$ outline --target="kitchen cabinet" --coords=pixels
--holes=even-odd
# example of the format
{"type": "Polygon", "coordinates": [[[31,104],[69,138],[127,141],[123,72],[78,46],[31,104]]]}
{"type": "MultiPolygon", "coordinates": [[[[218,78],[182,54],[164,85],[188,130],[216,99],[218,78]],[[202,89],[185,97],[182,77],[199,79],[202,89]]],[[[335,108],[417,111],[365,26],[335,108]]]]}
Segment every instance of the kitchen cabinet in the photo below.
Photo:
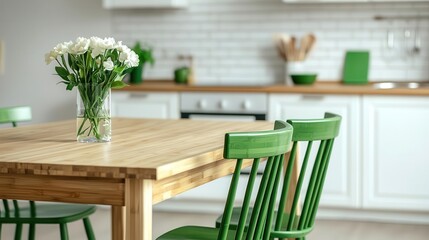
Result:
{"type": "Polygon", "coordinates": [[[429,115],[429,97],[397,96],[363,96],[363,192],[363,207],[368,209],[429,211],[429,177],[428,173],[429,165],[428,157],[429,115]]]}
{"type": "Polygon", "coordinates": [[[368,2],[372,0],[370,0],[282,0],[283,2],[288,3],[345,3],[368,2]]]}
{"type": "Polygon", "coordinates": [[[117,117],[144,118],[178,119],[180,115],[179,114],[179,93],[159,93],[153,92],[149,93],[141,92],[112,92],[112,102],[111,106],[112,116],[117,117]]]}
{"type": "MultiPolygon", "coordinates": [[[[343,118],[340,135],[335,142],[329,169],[318,213],[319,218],[363,220],[392,221],[410,223],[429,223],[429,176],[426,172],[429,167],[426,150],[428,140],[424,137],[429,136],[429,96],[423,89],[404,92],[405,96],[397,95],[385,95],[390,90],[381,90],[375,95],[373,88],[358,93],[355,89],[353,95],[340,89],[338,94],[332,93],[319,93],[263,92],[268,97],[265,103],[268,107],[267,120],[272,121],[279,119],[302,118],[321,118],[324,112],[328,111],[340,114],[343,118]]],[[[156,118],[179,118],[180,101],[187,101],[186,98],[180,98],[180,91],[159,92],[155,90],[150,92],[144,91],[112,91],[112,112],[114,116],[156,118]]],[[[219,214],[223,209],[230,180],[229,176],[208,183],[155,206],[155,210],[168,211],[199,212],[219,214]]],[[[244,191],[244,187],[238,186],[238,192],[244,191]]],[[[222,91],[212,93],[222,94],[222,91]]]]}
{"type": "Polygon", "coordinates": [[[408,2],[406,3],[413,2],[429,2],[429,0],[368,0],[371,2],[408,2]]]}
{"type": "Polygon", "coordinates": [[[103,0],[103,7],[108,9],[121,8],[184,8],[188,6],[188,0],[103,0]]]}
{"type": "Polygon", "coordinates": [[[406,3],[413,2],[429,2],[429,0],[281,0],[285,3],[362,3],[381,2],[408,2],[406,3]]]}
{"type": "Polygon", "coordinates": [[[335,142],[324,188],[324,192],[321,199],[320,205],[327,207],[335,207],[356,208],[360,206],[359,195],[359,177],[360,171],[359,158],[360,120],[360,96],[321,95],[308,94],[270,94],[269,99],[269,120],[273,121],[279,119],[285,120],[295,118],[322,118],[325,111],[340,114],[343,118],[339,137],[337,138],[335,142]]]}

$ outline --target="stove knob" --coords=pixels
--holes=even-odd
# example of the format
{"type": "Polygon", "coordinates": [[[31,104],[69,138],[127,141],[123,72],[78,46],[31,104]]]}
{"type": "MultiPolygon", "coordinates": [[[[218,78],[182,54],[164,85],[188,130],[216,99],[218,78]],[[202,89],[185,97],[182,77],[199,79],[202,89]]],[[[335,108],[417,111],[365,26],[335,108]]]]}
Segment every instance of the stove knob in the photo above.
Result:
{"type": "Polygon", "coordinates": [[[205,100],[200,100],[198,103],[198,108],[201,109],[205,109],[207,106],[207,101],[205,100]]]}
{"type": "Polygon", "coordinates": [[[242,104],[243,109],[245,110],[249,110],[251,106],[251,102],[247,100],[245,100],[242,104]]]}
{"type": "Polygon", "coordinates": [[[221,109],[225,109],[227,106],[227,101],[225,100],[221,100],[219,103],[219,108],[221,109]]]}

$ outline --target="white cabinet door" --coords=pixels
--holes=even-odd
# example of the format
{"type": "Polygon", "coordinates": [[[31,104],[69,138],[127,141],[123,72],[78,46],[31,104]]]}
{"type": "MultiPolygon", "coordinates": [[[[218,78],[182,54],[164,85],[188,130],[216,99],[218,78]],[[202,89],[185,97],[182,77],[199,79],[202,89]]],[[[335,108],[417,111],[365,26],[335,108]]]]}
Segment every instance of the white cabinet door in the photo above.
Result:
{"type": "Polygon", "coordinates": [[[307,3],[313,3],[311,4],[318,3],[357,3],[376,2],[429,2],[429,0],[281,0],[285,3],[300,3],[298,4],[307,3]]]}
{"type": "Polygon", "coordinates": [[[283,120],[298,118],[323,118],[324,112],[331,112],[336,113],[342,116],[342,123],[339,136],[336,140],[334,146],[321,200],[320,205],[330,207],[342,207],[355,208],[360,206],[359,195],[359,179],[360,169],[358,160],[359,158],[359,150],[360,129],[359,125],[360,111],[360,96],[319,95],[293,94],[270,94],[269,99],[269,120],[273,121],[278,119],[283,120]]]}
{"type": "MultiPolygon", "coordinates": [[[[285,3],[300,3],[298,4],[305,3],[313,3],[311,4],[318,3],[359,3],[372,1],[370,0],[281,0],[285,3]]],[[[401,0],[403,1],[405,0],[401,0]]],[[[372,0],[373,1],[375,0],[372,0]]]]}
{"type": "Polygon", "coordinates": [[[363,204],[365,208],[404,210],[429,210],[429,138],[429,97],[371,96],[365,96],[363,100],[363,145],[364,149],[363,164],[363,175],[364,185],[363,204]]]}
{"type": "Polygon", "coordinates": [[[103,0],[103,7],[108,9],[123,8],[184,8],[188,6],[188,0],[103,0]]]}
{"type": "Polygon", "coordinates": [[[180,114],[179,113],[179,97],[178,93],[160,93],[128,92],[112,92],[112,116],[117,117],[144,118],[178,119],[180,114]]]}

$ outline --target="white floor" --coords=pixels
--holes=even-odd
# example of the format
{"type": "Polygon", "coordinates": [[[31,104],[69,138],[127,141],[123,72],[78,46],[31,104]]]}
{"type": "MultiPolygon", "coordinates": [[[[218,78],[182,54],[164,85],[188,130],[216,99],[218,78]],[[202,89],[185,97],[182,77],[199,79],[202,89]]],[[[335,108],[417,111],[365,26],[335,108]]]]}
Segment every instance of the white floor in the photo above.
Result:
{"type": "MultiPolygon", "coordinates": [[[[425,240],[429,239],[429,225],[418,225],[396,224],[365,222],[337,221],[320,220],[316,222],[316,226],[314,230],[307,239],[310,240],[369,240],[385,240],[398,239],[425,240]]],[[[213,226],[216,215],[189,214],[177,213],[155,212],[153,218],[153,235],[156,237],[165,232],[175,227],[186,225],[198,225],[213,226]]],[[[108,209],[99,209],[96,213],[90,217],[98,240],[107,240],[111,239],[110,226],[110,214],[108,209]]],[[[57,226],[48,226],[38,225],[36,233],[36,239],[41,240],[59,240],[59,230],[57,226]]],[[[69,225],[70,240],[79,240],[86,239],[83,226],[81,222],[76,222],[69,225]]],[[[1,240],[13,240],[13,235],[14,227],[10,225],[4,225],[1,240]]],[[[22,238],[26,240],[26,235],[22,238]]]]}

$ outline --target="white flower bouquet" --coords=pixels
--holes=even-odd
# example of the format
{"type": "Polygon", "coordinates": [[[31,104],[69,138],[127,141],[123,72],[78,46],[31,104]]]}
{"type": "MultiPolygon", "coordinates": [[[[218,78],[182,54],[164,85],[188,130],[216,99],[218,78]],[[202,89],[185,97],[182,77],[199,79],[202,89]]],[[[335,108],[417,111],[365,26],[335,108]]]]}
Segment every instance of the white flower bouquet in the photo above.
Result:
{"type": "Polygon", "coordinates": [[[54,60],[59,65],[54,68],[56,72],[61,78],[61,83],[65,84],[67,90],[71,90],[76,86],[78,90],[78,114],[77,139],[81,142],[103,142],[110,141],[111,137],[110,108],[110,88],[122,88],[127,85],[122,81],[125,75],[127,69],[138,66],[139,58],[137,54],[121,42],[117,42],[112,38],[103,38],[94,37],[88,38],[78,37],[75,42],[70,41],[59,44],[45,55],[45,60],[48,65],[54,60]]]}

